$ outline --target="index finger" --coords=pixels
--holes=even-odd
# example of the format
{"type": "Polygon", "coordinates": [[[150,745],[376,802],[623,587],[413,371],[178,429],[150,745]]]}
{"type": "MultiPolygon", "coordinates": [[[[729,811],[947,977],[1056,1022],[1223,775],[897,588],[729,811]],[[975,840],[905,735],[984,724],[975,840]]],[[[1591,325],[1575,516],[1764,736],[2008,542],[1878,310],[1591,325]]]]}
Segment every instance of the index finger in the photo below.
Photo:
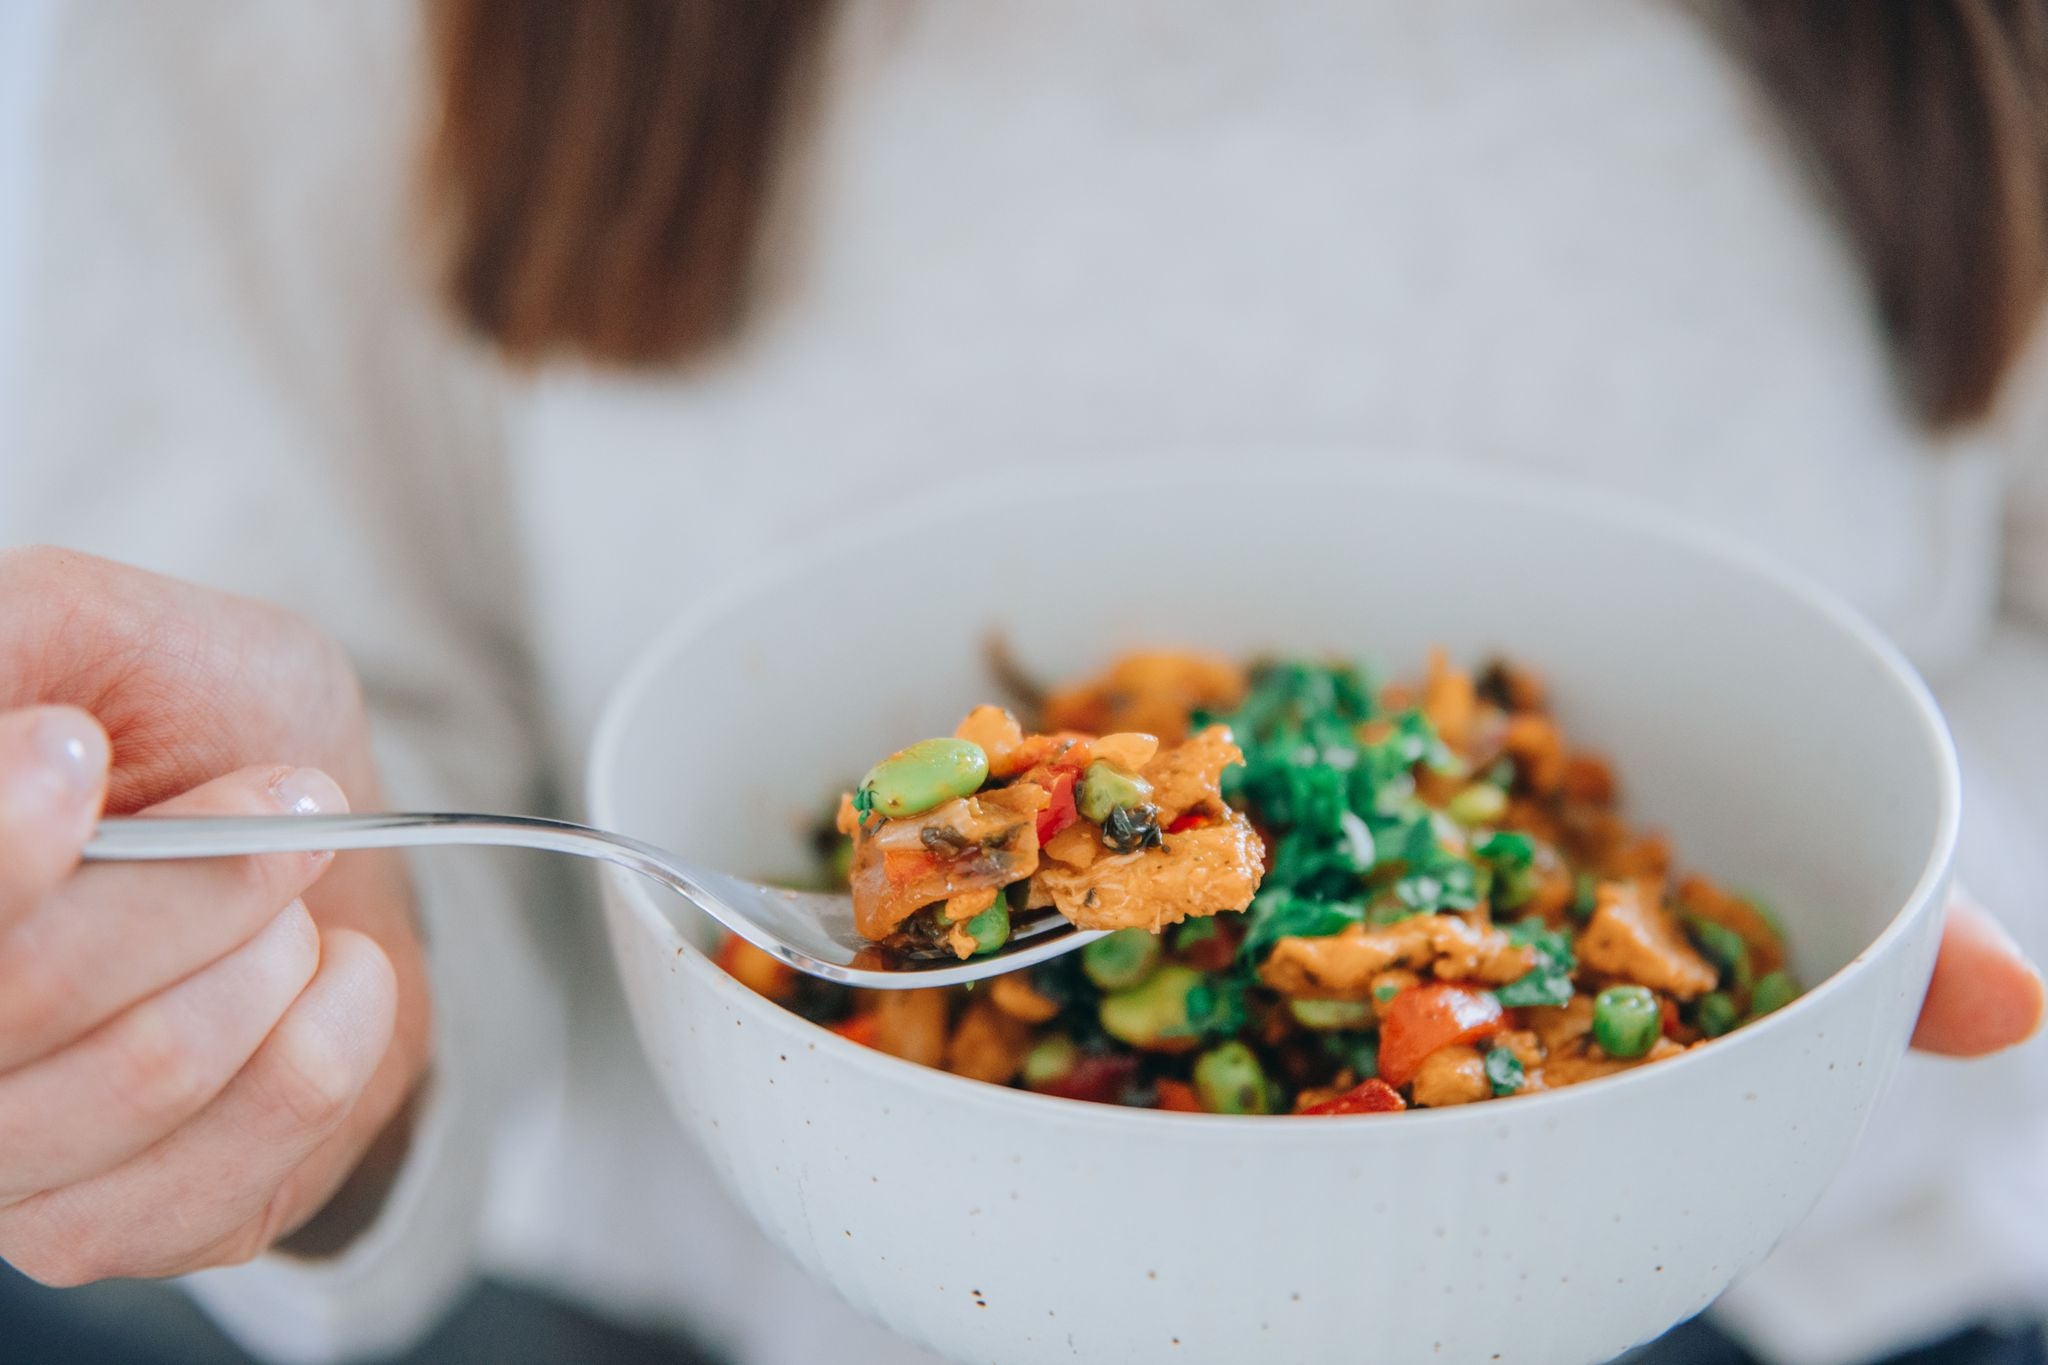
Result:
{"type": "Polygon", "coordinates": [[[0,713],[0,932],[20,921],[73,870],[103,804],[108,779],[110,744],[98,721],[82,710],[66,706],[42,706],[0,713]]]}

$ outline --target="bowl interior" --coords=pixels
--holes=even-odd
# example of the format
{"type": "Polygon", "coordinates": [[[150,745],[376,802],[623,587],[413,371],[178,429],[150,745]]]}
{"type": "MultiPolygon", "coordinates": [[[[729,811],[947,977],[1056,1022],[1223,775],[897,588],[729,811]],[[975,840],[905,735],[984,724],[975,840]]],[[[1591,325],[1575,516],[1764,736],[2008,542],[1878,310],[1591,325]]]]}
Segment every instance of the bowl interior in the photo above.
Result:
{"type": "Polygon", "coordinates": [[[1909,898],[1954,819],[1953,763],[1939,720],[1911,671],[1850,613],[1766,563],[1610,497],[1435,466],[1278,460],[1256,473],[1179,464],[1062,481],[1042,493],[989,486],[924,505],[716,596],[673,626],[622,688],[601,732],[591,771],[594,818],[717,866],[764,877],[807,870],[806,828],[878,756],[917,738],[948,732],[971,704],[999,697],[984,646],[999,631],[1019,661],[1048,681],[1079,677],[1133,646],[1190,646],[1242,656],[1270,653],[1347,654],[1384,671],[1414,671],[1434,643],[1466,662],[1498,650],[1544,672],[1569,737],[1613,759],[1631,816],[1670,831],[1682,863],[1771,900],[1790,925],[1795,964],[1809,984],[1835,972],[1873,941],[1909,898]]]}

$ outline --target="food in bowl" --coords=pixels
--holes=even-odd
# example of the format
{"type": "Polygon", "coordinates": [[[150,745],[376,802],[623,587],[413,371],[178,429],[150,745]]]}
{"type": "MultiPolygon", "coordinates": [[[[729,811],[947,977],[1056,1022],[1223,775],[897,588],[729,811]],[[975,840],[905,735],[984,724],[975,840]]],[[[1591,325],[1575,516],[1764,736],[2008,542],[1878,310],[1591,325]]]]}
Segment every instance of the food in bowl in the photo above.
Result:
{"type": "Polygon", "coordinates": [[[1032,734],[1000,707],[976,707],[951,737],[921,742],[882,761],[839,804],[825,850],[850,885],[861,930],[892,951],[991,952],[1007,939],[1011,913],[1052,907],[1082,927],[1112,930],[1066,958],[952,991],[859,992],[804,978],[735,938],[720,962],[755,990],[880,1051],[975,1078],[1071,1098],[1169,1110],[1322,1116],[1461,1105],[1571,1086],[1681,1054],[1797,997],[1775,916],[1699,874],[1676,876],[1669,841],[1623,821],[1614,773],[1602,757],[1567,744],[1535,672],[1502,660],[1468,673],[1436,651],[1419,681],[1378,688],[1352,664],[1285,659],[1244,667],[1209,657],[1161,653],[1125,656],[1100,677],[1043,698],[1032,734]]]}

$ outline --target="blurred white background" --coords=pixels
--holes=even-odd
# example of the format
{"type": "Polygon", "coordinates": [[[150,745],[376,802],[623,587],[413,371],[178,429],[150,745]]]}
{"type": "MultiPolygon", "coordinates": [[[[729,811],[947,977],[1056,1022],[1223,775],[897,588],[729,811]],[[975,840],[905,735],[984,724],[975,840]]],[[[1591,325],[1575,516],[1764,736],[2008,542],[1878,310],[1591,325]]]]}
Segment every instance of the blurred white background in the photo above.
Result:
{"type": "MultiPolygon", "coordinates": [[[[26,282],[24,243],[33,197],[34,168],[29,164],[27,131],[33,110],[37,108],[47,40],[56,0],[7,0],[0,4],[0,411],[13,402],[20,348],[27,343],[20,326],[26,282]]],[[[13,453],[0,442],[0,500],[6,497],[6,477],[13,453]]]]}

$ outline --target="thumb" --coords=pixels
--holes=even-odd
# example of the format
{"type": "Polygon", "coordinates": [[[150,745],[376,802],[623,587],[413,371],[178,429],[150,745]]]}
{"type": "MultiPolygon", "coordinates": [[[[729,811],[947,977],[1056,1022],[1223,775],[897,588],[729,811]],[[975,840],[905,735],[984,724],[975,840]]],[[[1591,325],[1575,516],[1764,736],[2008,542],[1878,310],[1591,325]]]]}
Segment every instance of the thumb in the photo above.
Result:
{"type": "Polygon", "coordinates": [[[27,913],[72,870],[102,807],[107,783],[111,747],[106,734],[93,716],[69,706],[42,706],[0,713],[0,931],[27,913]]]}
{"type": "Polygon", "coordinates": [[[1934,971],[1912,1041],[1917,1050],[1952,1056],[1981,1056],[2024,1042],[2038,1030],[2044,1013],[2044,987],[2038,971],[1988,911],[1960,897],[1951,902],[1934,971]]]}

